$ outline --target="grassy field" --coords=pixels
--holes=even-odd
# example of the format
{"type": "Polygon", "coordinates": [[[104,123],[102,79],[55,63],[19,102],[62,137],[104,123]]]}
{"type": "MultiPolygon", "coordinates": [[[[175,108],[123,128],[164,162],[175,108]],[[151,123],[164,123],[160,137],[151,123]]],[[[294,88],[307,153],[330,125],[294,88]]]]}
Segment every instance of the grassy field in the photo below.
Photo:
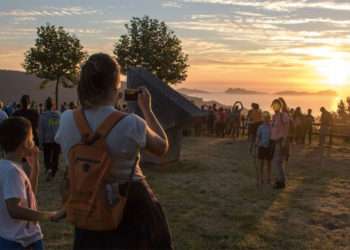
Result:
{"type": "MultiPolygon", "coordinates": [[[[233,142],[229,139],[203,138],[185,138],[181,162],[163,167],[162,169],[149,167],[144,170],[149,182],[160,200],[166,212],[172,232],[175,247],[180,250],[195,249],[201,250],[210,249],[317,249],[350,249],[350,147],[342,146],[334,147],[323,160],[322,165],[319,159],[319,150],[315,147],[294,146],[291,160],[288,166],[288,187],[282,191],[276,191],[266,186],[263,191],[255,188],[255,173],[254,162],[247,152],[247,144],[243,141],[233,142]]],[[[45,234],[46,248],[50,250],[62,250],[71,249],[72,237],[72,228],[64,223],[43,223],[42,227],[45,234]]],[[[60,177],[47,184],[41,177],[39,204],[42,209],[56,209],[60,203],[58,188],[60,177]]]]}

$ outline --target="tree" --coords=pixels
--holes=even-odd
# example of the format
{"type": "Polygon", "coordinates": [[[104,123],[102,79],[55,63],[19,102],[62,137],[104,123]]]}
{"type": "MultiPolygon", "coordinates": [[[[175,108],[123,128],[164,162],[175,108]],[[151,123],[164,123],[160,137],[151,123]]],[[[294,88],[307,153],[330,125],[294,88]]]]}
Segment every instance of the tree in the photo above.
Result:
{"type": "Polygon", "coordinates": [[[143,67],[154,74],[163,81],[169,84],[175,84],[180,83],[187,78],[188,59],[188,55],[182,51],[181,41],[176,36],[173,31],[169,30],[168,26],[164,22],[160,22],[156,19],[152,19],[147,16],[141,18],[133,17],[130,22],[131,23],[124,25],[128,33],[121,36],[115,45],[114,53],[121,67],[121,71],[125,74],[129,67],[136,66],[143,67]]]}
{"type": "Polygon", "coordinates": [[[40,86],[41,88],[45,88],[49,84],[53,82],[55,83],[55,97],[56,105],[59,106],[59,86],[67,88],[73,87],[77,82],[77,77],[79,73],[79,65],[86,56],[86,52],[83,51],[83,47],[80,43],[79,39],[65,31],[63,27],[57,27],[53,25],[47,24],[37,28],[37,38],[35,42],[35,46],[29,49],[25,54],[25,60],[23,66],[27,73],[33,74],[42,79],[44,79],[40,86]]]}

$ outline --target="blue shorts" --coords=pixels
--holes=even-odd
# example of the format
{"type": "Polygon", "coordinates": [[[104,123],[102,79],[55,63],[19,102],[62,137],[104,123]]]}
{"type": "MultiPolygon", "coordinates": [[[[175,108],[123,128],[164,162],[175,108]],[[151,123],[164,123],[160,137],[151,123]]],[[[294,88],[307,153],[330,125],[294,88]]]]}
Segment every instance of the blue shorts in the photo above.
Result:
{"type": "Polygon", "coordinates": [[[35,242],[26,248],[24,247],[20,244],[16,242],[7,240],[0,237],[0,249],[12,250],[28,250],[26,249],[35,250],[44,250],[43,243],[43,241],[41,240],[35,242]]]}

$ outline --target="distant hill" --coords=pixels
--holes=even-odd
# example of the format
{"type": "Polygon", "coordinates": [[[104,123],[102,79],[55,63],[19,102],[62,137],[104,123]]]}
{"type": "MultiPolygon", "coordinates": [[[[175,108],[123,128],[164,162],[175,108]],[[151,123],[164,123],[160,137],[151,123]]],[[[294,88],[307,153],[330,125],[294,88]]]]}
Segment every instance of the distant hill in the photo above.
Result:
{"type": "Polygon", "coordinates": [[[227,107],[227,106],[217,101],[213,100],[209,101],[205,101],[203,98],[187,95],[183,93],[180,92],[183,96],[189,100],[199,108],[206,105],[213,106],[211,105],[215,104],[219,107],[227,107]]]}
{"type": "Polygon", "coordinates": [[[295,91],[282,91],[274,93],[276,95],[306,95],[323,96],[336,96],[338,95],[336,91],[332,90],[325,90],[321,91],[315,92],[295,91]]]}
{"type": "Polygon", "coordinates": [[[230,88],[226,90],[225,93],[230,94],[243,94],[241,95],[248,94],[267,94],[264,92],[254,91],[241,88],[230,88]]]}
{"type": "Polygon", "coordinates": [[[210,92],[202,90],[195,89],[185,88],[181,88],[176,90],[179,92],[185,94],[209,94],[210,92]]]}
{"type": "MultiPolygon", "coordinates": [[[[18,102],[22,95],[27,94],[31,96],[33,100],[39,103],[43,103],[48,96],[54,97],[54,90],[55,84],[51,84],[44,89],[40,89],[40,84],[42,80],[32,75],[28,75],[20,71],[0,70],[0,100],[4,101],[5,103],[14,101],[18,102]]],[[[68,102],[77,100],[76,89],[74,88],[67,89],[65,88],[60,88],[60,102],[68,102]]]]}

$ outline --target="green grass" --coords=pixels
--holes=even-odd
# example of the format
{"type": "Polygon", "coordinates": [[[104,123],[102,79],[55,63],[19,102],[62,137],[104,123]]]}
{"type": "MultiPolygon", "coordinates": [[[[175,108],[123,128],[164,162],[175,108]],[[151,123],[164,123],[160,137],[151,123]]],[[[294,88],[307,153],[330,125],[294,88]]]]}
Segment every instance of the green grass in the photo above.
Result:
{"type": "MultiPolygon", "coordinates": [[[[211,249],[332,249],[350,249],[350,148],[338,146],[320,163],[318,148],[294,146],[292,158],[288,166],[288,187],[282,191],[276,191],[267,186],[262,190],[256,190],[254,161],[247,152],[247,144],[242,141],[233,142],[228,139],[204,138],[185,138],[181,162],[161,167],[149,167],[144,170],[149,182],[163,206],[169,221],[176,249],[196,249],[200,250],[211,249]]],[[[71,249],[72,237],[72,228],[64,223],[43,223],[42,226],[45,236],[46,249],[61,250],[71,249]]],[[[42,180],[38,196],[41,209],[55,209],[59,207],[60,201],[58,188],[62,174],[61,170],[57,179],[48,183],[42,180]]]]}

